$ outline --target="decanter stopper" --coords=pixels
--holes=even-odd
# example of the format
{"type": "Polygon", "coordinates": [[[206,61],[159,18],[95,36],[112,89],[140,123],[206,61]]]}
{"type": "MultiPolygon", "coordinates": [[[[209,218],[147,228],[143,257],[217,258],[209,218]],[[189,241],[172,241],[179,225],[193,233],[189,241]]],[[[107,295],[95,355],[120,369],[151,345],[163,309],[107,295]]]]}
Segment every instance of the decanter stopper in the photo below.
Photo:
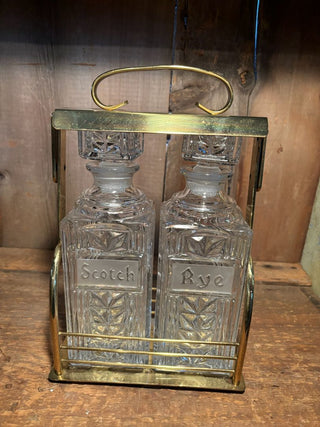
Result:
{"type": "Polygon", "coordinates": [[[198,162],[201,161],[219,164],[225,164],[234,165],[238,163],[240,156],[242,138],[233,136],[197,135],[185,135],[184,137],[182,151],[184,159],[198,162]]]}
{"type": "Polygon", "coordinates": [[[78,131],[78,147],[79,155],[83,158],[91,160],[133,160],[138,157],[143,153],[144,145],[144,141],[142,133],[95,131],[78,131]]]}

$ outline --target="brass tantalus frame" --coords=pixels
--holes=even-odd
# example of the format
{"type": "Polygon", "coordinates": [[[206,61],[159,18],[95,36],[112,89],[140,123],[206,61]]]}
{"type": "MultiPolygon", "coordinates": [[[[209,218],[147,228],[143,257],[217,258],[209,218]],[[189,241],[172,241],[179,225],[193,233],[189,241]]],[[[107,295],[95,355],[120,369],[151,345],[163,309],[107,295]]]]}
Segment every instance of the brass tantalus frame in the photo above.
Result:
{"type": "MultiPolygon", "coordinates": [[[[85,348],[68,346],[67,337],[76,336],[85,337],[89,334],[73,334],[60,331],[58,317],[58,276],[61,259],[61,243],[56,246],[51,272],[50,289],[50,323],[53,353],[53,367],[49,375],[50,381],[103,383],[201,389],[243,392],[245,387],[242,372],[251,320],[254,290],[254,276],[252,262],[249,263],[239,342],[206,342],[205,345],[229,346],[234,348],[235,357],[214,356],[210,358],[229,360],[234,363],[232,369],[223,370],[225,375],[221,375],[221,369],[190,368],[175,366],[166,366],[154,364],[154,357],[165,354],[153,350],[153,342],[192,343],[184,340],[165,340],[152,338],[122,337],[94,335],[98,339],[114,339],[148,341],[150,350],[144,352],[132,351],[148,355],[148,364],[131,364],[104,362],[90,362],[90,367],[86,367],[83,360],[68,360],[68,350],[81,350],[85,348]],[[214,376],[219,371],[219,375],[214,376]]],[[[267,119],[254,117],[201,116],[197,115],[172,114],[134,113],[118,111],[76,110],[61,109],[53,111],[52,120],[52,138],[53,178],[58,184],[58,210],[59,222],[65,215],[65,193],[66,131],[90,130],[94,131],[103,130],[111,132],[139,132],[155,134],[180,134],[233,136],[253,138],[253,144],[247,202],[246,220],[252,228],[253,222],[256,191],[260,190],[262,183],[263,168],[266,138],[268,132],[267,119]]],[[[86,346],[85,351],[109,351],[104,348],[90,350],[86,346]]],[[[165,356],[178,357],[182,355],[166,352],[165,356]]],[[[187,357],[197,357],[193,354],[183,354],[187,357]]],[[[124,350],[111,350],[116,353],[122,353],[124,350]]],[[[192,341],[197,346],[205,343],[192,341]]]]}

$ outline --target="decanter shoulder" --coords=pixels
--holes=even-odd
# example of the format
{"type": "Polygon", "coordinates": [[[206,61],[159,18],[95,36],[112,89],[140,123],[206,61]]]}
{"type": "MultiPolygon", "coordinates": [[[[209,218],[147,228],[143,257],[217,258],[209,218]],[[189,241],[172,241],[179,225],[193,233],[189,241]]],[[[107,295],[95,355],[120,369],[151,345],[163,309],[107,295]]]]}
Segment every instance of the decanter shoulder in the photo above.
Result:
{"type": "Polygon", "coordinates": [[[76,202],[72,210],[68,212],[60,224],[61,230],[76,226],[77,228],[88,224],[97,222],[104,223],[116,222],[121,223],[132,222],[138,222],[142,221],[146,224],[152,224],[154,219],[154,205],[153,201],[147,198],[144,194],[140,192],[139,197],[132,199],[133,198],[104,197],[88,197],[87,192],[85,192],[76,202]]]}
{"type": "Polygon", "coordinates": [[[99,215],[105,213],[113,214],[120,213],[124,214],[127,213],[131,215],[136,215],[153,209],[153,201],[148,198],[142,191],[136,188],[132,187],[121,193],[104,193],[97,187],[91,187],[83,193],[79,199],[76,202],[74,209],[79,215],[99,215]]]}
{"type": "Polygon", "coordinates": [[[233,198],[222,192],[217,193],[214,197],[206,198],[196,195],[187,190],[182,191],[174,194],[171,199],[163,203],[161,209],[162,224],[169,223],[191,223],[199,225],[200,227],[221,226],[225,228],[238,229],[251,235],[252,231],[243,217],[241,210],[233,198]]]}

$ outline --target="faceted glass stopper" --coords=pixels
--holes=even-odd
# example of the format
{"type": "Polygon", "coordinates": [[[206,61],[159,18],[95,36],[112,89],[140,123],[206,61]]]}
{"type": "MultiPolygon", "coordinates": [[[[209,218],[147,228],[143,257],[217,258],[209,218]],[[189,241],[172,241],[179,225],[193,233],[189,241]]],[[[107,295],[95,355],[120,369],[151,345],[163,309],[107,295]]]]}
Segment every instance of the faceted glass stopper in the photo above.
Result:
{"type": "Polygon", "coordinates": [[[78,148],[80,156],[87,159],[98,160],[119,160],[123,159],[128,160],[132,160],[140,156],[143,152],[144,142],[142,133],[126,133],[118,132],[96,131],[78,131],[78,148]]]}
{"type": "Polygon", "coordinates": [[[200,161],[198,160],[207,161],[212,161],[219,163],[232,165],[238,163],[240,157],[241,145],[241,138],[237,137],[206,135],[185,135],[183,141],[182,153],[185,160],[200,161]]]}

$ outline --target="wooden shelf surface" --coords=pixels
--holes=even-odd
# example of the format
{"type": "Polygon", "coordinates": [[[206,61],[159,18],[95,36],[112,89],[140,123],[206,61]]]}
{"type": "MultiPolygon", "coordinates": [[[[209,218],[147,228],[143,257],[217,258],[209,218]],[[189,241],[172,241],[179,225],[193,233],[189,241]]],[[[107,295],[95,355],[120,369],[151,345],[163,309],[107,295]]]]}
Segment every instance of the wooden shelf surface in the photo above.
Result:
{"type": "Polygon", "coordinates": [[[256,287],[253,317],[244,369],[246,388],[245,394],[237,394],[202,391],[82,384],[50,383],[47,378],[52,364],[49,337],[48,302],[49,271],[51,251],[0,248],[0,255],[0,426],[44,425],[49,426],[63,425],[72,426],[86,425],[139,426],[149,425],[164,426],[253,425],[318,425],[320,414],[319,396],[320,392],[319,370],[320,362],[320,305],[319,300],[312,292],[309,279],[298,264],[256,263],[256,287]]]}

